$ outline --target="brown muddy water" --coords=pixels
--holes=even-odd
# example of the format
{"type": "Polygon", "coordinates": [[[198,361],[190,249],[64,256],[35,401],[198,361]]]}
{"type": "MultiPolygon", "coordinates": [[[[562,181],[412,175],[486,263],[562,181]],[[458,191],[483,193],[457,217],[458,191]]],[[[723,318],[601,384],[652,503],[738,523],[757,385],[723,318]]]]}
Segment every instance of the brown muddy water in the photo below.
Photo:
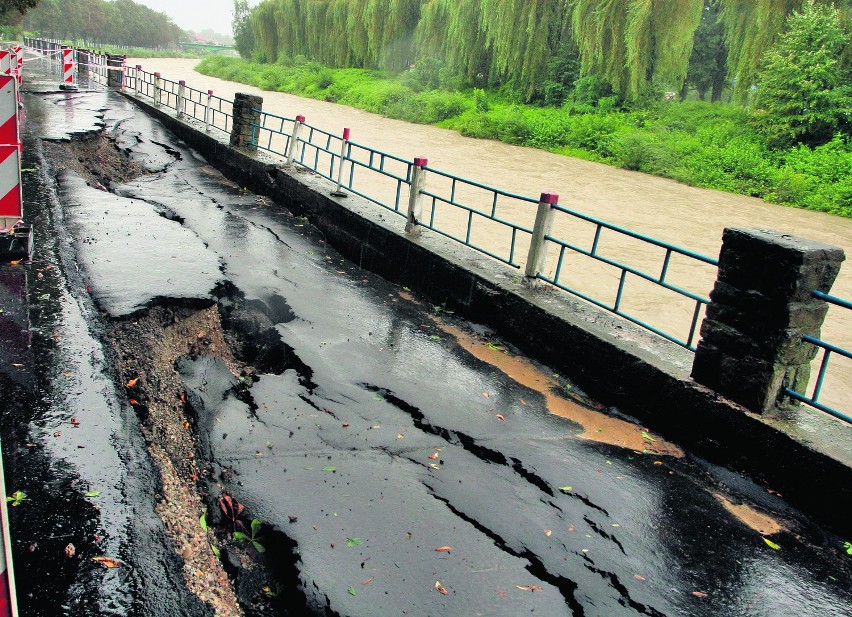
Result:
{"type": "MultiPolygon", "coordinates": [[[[353,141],[409,160],[417,156],[428,157],[430,167],[534,199],[547,190],[560,194],[560,205],[584,214],[711,257],[718,257],[724,227],[768,228],[834,245],[852,254],[852,220],[826,214],[769,204],[755,198],[686,186],[674,181],[541,151],[492,141],[467,138],[448,130],[395,120],[337,104],[303,98],[200,75],[193,70],[198,61],[182,59],[128,59],[128,66],[142,65],[144,71],[157,71],[169,80],[186,80],[188,86],[203,91],[213,88],[215,95],[230,100],[237,91],[262,95],[264,111],[284,117],[306,116],[307,123],[336,135],[350,127],[353,141]]],[[[687,339],[694,304],[633,276],[628,277],[621,309],[683,340],[687,339]]],[[[621,271],[574,253],[561,265],[561,281],[610,305],[614,302],[621,271]]],[[[597,248],[601,255],[658,276],[665,252],[605,230],[597,248]]],[[[820,401],[849,414],[852,409],[852,362],[833,355],[820,401]]],[[[669,271],[669,281],[706,298],[715,277],[714,267],[674,256],[669,271]]],[[[504,227],[477,217],[470,240],[478,246],[507,257],[510,238],[504,227]]],[[[596,226],[558,213],[551,234],[590,250],[596,226]]],[[[852,348],[852,313],[833,306],[823,329],[824,340],[848,349],[852,348]]],[[[358,168],[355,183],[358,190],[393,203],[397,183],[358,168]]],[[[535,204],[504,198],[498,201],[497,216],[531,229],[535,216],[535,204]]],[[[456,208],[438,205],[435,212],[438,224],[463,236],[467,215],[456,208]]],[[[472,206],[491,208],[491,196],[479,190],[458,188],[456,198],[472,206]]],[[[832,293],[846,299],[852,298],[852,265],[844,266],[832,293]]],[[[449,196],[449,181],[435,174],[428,175],[426,191],[449,196]]],[[[553,276],[559,251],[551,245],[544,274],[553,276]]],[[[522,266],[528,247],[528,240],[519,233],[516,263],[522,266]]],[[[432,213],[428,199],[424,207],[426,217],[432,213]]],[[[401,167],[391,170],[405,175],[401,167]]]]}

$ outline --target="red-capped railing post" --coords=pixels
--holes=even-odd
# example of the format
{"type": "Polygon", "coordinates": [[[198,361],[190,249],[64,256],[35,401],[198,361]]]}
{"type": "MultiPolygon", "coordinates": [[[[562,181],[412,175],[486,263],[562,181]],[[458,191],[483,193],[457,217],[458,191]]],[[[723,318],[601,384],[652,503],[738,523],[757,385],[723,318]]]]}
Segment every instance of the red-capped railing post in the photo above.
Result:
{"type": "Polygon", "coordinates": [[[304,115],[297,115],[295,121],[293,130],[288,147],[286,157],[286,161],[287,165],[292,165],[297,151],[301,131],[306,119],[304,115]]]}
{"type": "Polygon", "coordinates": [[[551,231],[554,215],[553,206],[557,204],[559,197],[557,193],[546,192],[541,194],[531,240],[525,272],[527,283],[533,284],[544,267],[547,250],[547,244],[545,238],[551,231]]]}
{"type": "Polygon", "coordinates": [[[177,103],[177,117],[182,118],[184,114],[184,103],[186,91],[186,84],[185,80],[180,80],[179,83],[177,103]]]}
{"type": "Polygon", "coordinates": [[[341,148],[340,159],[337,176],[336,188],[331,194],[337,197],[347,197],[348,195],[342,188],[342,183],[344,167],[344,164],[347,159],[347,151],[349,144],[350,132],[350,128],[344,128],[343,133],[343,138],[341,144],[341,148]]]}
{"type": "Polygon", "coordinates": [[[407,222],[405,228],[406,233],[417,236],[422,232],[419,223],[422,217],[422,207],[420,197],[425,185],[426,175],[426,167],[428,163],[428,159],[424,157],[416,157],[413,162],[408,203],[407,222]]]}
{"type": "Polygon", "coordinates": [[[162,86],[161,75],[159,72],[155,72],[154,75],[155,79],[154,86],[154,103],[157,107],[161,105],[161,90],[162,86]]]}
{"type": "Polygon", "coordinates": [[[210,131],[210,118],[212,103],[213,90],[208,90],[207,95],[207,103],[206,103],[204,115],[205,131],[208,132],[210,131]]]}

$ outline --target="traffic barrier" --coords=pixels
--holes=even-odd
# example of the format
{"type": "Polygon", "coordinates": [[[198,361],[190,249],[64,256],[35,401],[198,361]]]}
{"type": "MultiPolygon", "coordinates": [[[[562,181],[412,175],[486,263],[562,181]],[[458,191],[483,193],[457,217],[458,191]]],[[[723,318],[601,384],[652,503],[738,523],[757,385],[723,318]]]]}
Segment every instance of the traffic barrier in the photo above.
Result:
{"type": "MultiPolygon", "coordinates": [[[[18,610],[16,597],[14,571],[12,561],[12,552],[8,512],[6,499],[1,499],[0,504],[0,527],[2,527],[2,537],[3,545],[0,551],[0,617],[18,617],[18,610]]],[[[0,455],[0,496],[7,496],[5,484],[2,457],[0,455]]]]}
{"type": "Polygon", "coordinates": [[[60,85],[60,89],[68,91],[73,91],[78,89],[75,83],[75,62],[74,60],[75,50],[67,47],[62,47],[62,59],[63,75],[62,82],[60,85]]]}
{"type": "Polygon", "coordinates": [[[32,228],[23,222],[23,203],[21,187],[21,147],[18,124],[18,92],[16,76],[10,75],[0,75],[0,259],[19,259],[29,257],[32,250],[32,228]]]}

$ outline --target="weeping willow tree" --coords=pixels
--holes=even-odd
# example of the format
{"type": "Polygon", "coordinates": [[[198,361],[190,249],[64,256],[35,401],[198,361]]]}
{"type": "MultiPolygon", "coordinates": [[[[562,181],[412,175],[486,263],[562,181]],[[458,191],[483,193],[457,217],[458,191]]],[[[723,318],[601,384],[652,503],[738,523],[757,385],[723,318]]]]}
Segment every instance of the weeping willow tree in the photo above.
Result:
{"type": "Polygon", "coordinates": [[[579,48],[582,74],[596,74],[607,80],[613,88],[627,98],[637,98],[647,84],[655,82],[679,88],[684,79],[692,50],[694,34],[701,20],[705,0],[573,0],[571,14],[574,36],[579,48]]]}
{"type": "MultiPolygon", "coordinates": [[[[509,84],[530,99],[556,58],[577,55],[582,76],[594,75],[604,80],[626,99],[637,99],[653,85],[678,91],[686,76],[697,30],[708,0],[264,0],[254,10],[250,19],[258,55],[268,61],[301,55],[332,66],[402,70],[418,58],[433,58],[443,61],[452,73],[471,83],[509,84]]],[[[746,92],[754,80],[762,56],[784,30],[787,16],[807,0],[719,0],[728,51],[728,75],[736,78],[739,92],[746,92]]],[[[852,12],[851,0],[815,0],[837,5],[847,25],[852,12]]]]}

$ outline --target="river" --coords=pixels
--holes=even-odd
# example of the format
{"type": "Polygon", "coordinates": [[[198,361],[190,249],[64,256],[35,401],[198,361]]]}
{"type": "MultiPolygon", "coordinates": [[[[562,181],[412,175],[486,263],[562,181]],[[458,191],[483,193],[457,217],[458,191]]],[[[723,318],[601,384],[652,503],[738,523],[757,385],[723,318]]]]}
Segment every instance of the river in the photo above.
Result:
{"type": "MultiPolygon", "coordinates": [[[[417,156],[427,157],[430,167],[518,194],[536,197],[545,190],[559,193],[561,206],[711,257],[718,257],[724,227],[768,228],[852,250],[852,220],[822,213],[769,204],[755,198],[687,186],[675,181],[542,151],[493,141],[468,138],[448,130],[396,120],[344,106],[256,88],[195,73],[196,59],[128,59],[128,66],[142,65],[145,71],[158,71],[168,80],[185,80],[188,86],[230,100],[237,91],[263,95],[263,111],[290,118],[300,114],[306,116],[307,123],[339,136],[345,126],[352,130],[351,140],[409,160],[417,156]]],[[[662,295],[658,288],[630,277],[621,309],[686,340],[693,304],[662,295]]],[[[578,256],[563,263],[563,282],[612,304],[621,272],[578,256]]],[[[605,232],[598,247],[605,256],[659,273],[664,253],[605,232]]],[[[848,414],[852,408],[852,361],[833,355],[820,401],[848,414]]],[[[713,268],[674,258],[670,280],[706,297],[714,279],[713,268]]],[[[852,312],[832,306],[822,332],[824,341],[852,350],[852,312]]],[[[559,215],[552,234],[590,249],[594,236],[594,225],[573,223],[570,216],[559,215]]],[[[499,216],[530,228],[535,215],[535,205],[509,201],[501,202],[499,216]]],[[[473,241],[494,252],[507,245],[505,233],[481,222],[474,227],[473,241]]],[[[831,292],[845,299],[852,298],[852,266],[846,265],[831,292]]],[[[441,179],[433,174],[427,179],[427,190],[443,190],[441,179]]],[[[551,277],[556,267],[556,251],[551,249],[545,271],[551,277]]],[[[460,224],[464,217],[438,209],[443,220],[460,224]]],[[[371,194],[390,195],[392,186],[373,186],[371,194]]],[[[521,241],[517,250],[524,257],[528,246],[521,241]]],[[[359,176],[359,187],[369,180],[359,176]]]]}

